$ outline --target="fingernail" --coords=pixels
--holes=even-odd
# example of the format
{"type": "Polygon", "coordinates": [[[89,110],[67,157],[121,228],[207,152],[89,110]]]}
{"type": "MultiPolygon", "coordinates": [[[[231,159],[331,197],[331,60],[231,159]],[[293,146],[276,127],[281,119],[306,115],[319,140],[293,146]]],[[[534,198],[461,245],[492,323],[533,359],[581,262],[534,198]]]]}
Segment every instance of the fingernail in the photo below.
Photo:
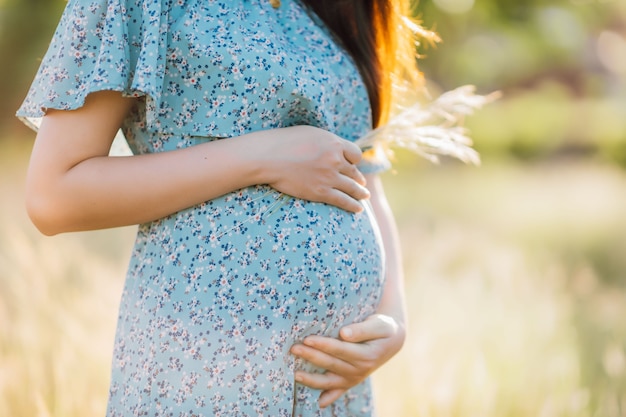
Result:
{"type": "Polygon", "coordinates": [[[353,334],[353,331],[349,328],[345,328],[341,330],[343,337],[347,338],[351,338],[353,334]]]}
{"type": "Polygon", "coordinates": [[[295,381],[298,382],[302,382],[303,378],[302,377],[299,373],[296,373],[295,376],[295,381]]]}

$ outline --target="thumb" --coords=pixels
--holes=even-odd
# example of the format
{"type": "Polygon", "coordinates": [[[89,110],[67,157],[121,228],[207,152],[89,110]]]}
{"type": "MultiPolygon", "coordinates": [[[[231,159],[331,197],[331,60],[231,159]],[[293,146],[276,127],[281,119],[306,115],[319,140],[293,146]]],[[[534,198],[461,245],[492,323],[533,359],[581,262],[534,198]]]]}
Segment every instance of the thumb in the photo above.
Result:
{"type": "Polygon", "coordinates": [[[342,328],[339,333],[341,339],[348,342],[359,343],[392,336],[398,330],[398,325],[394,319],[388,316],[380,314],[374,314],[361,322],[351,324],[342,328]]]}
{"type": "Polygon", "coordinates": [[[358,342],[358,335],[359,331],[358,330],[360,323],[356,323],[358,324],[352,324],[344,327],[340,329],[339,335],[342,340],[350,342],[358,342]],[[355,329],[357,334],[355,337],[355,329]]]}

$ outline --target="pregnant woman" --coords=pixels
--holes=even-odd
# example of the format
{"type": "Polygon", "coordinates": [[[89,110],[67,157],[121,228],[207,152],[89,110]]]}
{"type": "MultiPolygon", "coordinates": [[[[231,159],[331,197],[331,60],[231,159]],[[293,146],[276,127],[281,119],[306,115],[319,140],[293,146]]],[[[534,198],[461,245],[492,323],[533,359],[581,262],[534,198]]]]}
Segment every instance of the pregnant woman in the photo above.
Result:
{"type": "Polygon", "coordinates": [[[43,118],[33,150],[27,181],[27,209],[35,225],[46,234],[140,224],[123,292],[113,356],[108,416],[373,416],[369,375],[398,351],[404,340],[404,302],[395,228],[377,175],[387,164],[373,151],[363,158],[354,141],[385,119],[392,73],[401,73],[402,60],[396,54],[408,38],[401,37],[405,5],[399,0],[148,0],[70,0],[27,98],[17,114],[23,118],[43,118]],[[121,127],[134,156],[107,156],[114,137],[121,127]]]}

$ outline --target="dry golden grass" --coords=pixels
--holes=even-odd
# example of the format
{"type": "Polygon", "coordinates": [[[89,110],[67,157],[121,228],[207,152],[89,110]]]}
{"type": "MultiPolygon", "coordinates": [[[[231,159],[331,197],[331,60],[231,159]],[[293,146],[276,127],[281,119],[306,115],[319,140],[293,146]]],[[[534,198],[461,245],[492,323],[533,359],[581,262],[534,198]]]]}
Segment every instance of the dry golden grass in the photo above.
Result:
{"type": "Polygon", "coordinates": [[[108,383],[108,372],[117,305],[124,272],[123,261],[125,255],[120,247],[128,247],[132,231],[124,229],[90,234],[78,234],[46,238],[40,235],[28,221],[22,203],[23,178],[26,165],[28,143],[3,144],[2,149],[0,193],[3,197],[0,206],[1,231],[0,252],[0,415],[15,417],[80,416],[103,415],[108,383]]]}
{"type": "MultiPolygon", "coordinates": [[[[615,417],[626,415],[626,293],[625,289],[626,261],[622,256],[626,241],[626,172],[591,162],[525,166],[485,161],[483,168],[410,166],[406,161],[399,161],[399,175],[386,177],[389,197],[399,220],[405,254],[407,293],[410,315],[410,333],[404,351],[376,375],[376,383],[381,417],[600,416],[615,417]]],[[[5,143],[0,149],[0,321],[0,417],[80,417],[104,415],[117,305],[134,228],[44,238],[29,224],[22,207],[23,176],[29,144],[5,143]]]]}

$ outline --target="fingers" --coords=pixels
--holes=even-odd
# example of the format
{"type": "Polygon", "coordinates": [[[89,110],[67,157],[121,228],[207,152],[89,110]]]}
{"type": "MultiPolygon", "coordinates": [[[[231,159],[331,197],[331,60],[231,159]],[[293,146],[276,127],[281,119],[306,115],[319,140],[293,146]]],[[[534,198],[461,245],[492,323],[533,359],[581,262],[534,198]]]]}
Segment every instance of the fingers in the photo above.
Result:
{"type": "Polygon", "coordinates": [[[296,375],[296,380],[297,382],[314,389],[322,390],[318,402],[321,408],[327,407],[341,397],[352,385],[342,377],[331,372],[327,372],[322,374],[316,373],[310,373],[298,372],[296,375]]]}
{"type": "Polygon", "coordinates": [[[339,374],[344,375],[355,371],[355,367],[350,361],[360,358],[362,354],[359,350],[359,346],[350,346],[347,342],[342,342],[332,338],[318,337],[307,337],[303,343],[294,345],[291,349],[291,353],[320,368],[339,374]]]}
{"type": "Polygon", "coordinates": [[[365,178],[355,166],[348,164],[341,169],[333,187],[335,191],[331,190],[329,193],[329,203],[349,211],[357,213],[363,211],[363,207],[359,200],[370,198],[370,192],[365,186],[365,178]]]}
{"type": "Polygon", "coordinates": [[[317,402],[322,409],[330,405],[342,396],[350,387],[350,383],[340,376],[331,372],[327,372],[322,374],[314,373],[296,372],[296,381],[299,383],[314,389],[323,390],[317,402]]]}
{"type": "MultiPolygon", "coordinates": [[[[362,361],[357,358],[363,358],[368,356],[366,352],[357,352],[363,349],[363,345],[358,345],[337,341],[339,345],[353,345],[355,352],[351,356],[346,353],[346,359],[356,360],[361,363],[355,365],[346,360],[331,355],[319,349],[323,346],[328,350],[325,339],[332,340],[332,338],[321,337],[315,342],[311,341],[312,337],[305,339],[305,343],[313,343],[316,347],[311,347],[303,344],[293,345],[291,353],[324,370],[324,373],[297,371],[294,379],[299,383],[314,389],[323,390],[318,401],[321,408],[326,407],[335,401],[349,389],[363,381],[374,370],[371,361],[362,361]]],[[[340,348],[335,347],[330,351],[339,352],[340,348]]]]}
{"type": "Polygon", "coordinates": [[[332,188],[324,199],[324,202],[337,206],[345,210],[357,213],[363,211],[363,207],[359,200],[370,198],[370,191],[365,187],[366,183],[365,176],[359,171],[357,167],[348,161],[345,161],[337,171],[338,175],[333,178],[332,184],[329,184],[332,188]]]}
{"type": "Polygon", "coordinates": [[[302,358],[318,367],[341,374],[353,372],[356,366],[371,360],[376,347],[363,344],[347,342],[331,337],[313,335],[305,338],[301,344],[297,344],[292,347],[291,353],[302,358]]]}
{"type": "Polygon", "coordinates": [[[340,174],[335,181],[334,188],[338,190],[343,192],[356,200],[361,200],[366,199],[370,197],[370,191],[363,185],[357,182],[352,178],[345,175],[340,174]]]}
{"type": "Polygon", "coordinates": [[[366,182],[365,178],[354,165],[346,164],[339,170],[337,177],[329,184],[332,188],[324,190],[327,194],[321,198],[323,202],[330,204],[351,212],[358,213],[364,209],[359,200],[370,198],[370,192],[365,186],[366,182]]]}
{"type": "Polygon", "coordinates": [[[364,209],[363,205],[357,200],[351,197],[347,194],[339,190],[335,189],[330,189],[322,200],[320,200],[324,202],[340,208],[347,211],[355,213],[361,213],[364,209]]]}
{"type": "Polygon", "coordinates": [[[367,183],[365,176],[360,172],[356,165],[350,163],[345,165],[339,172],[345,176],[351,178],[359,184],[365,186],[367,183]]]}
{"type": "Polygon", "coordinates": [[[310,388],[321,390],[342,389],[347,388],[347,384],[344,378],[332,372],[318,373],[311,373],[299,371],[295,373],[295,381],[310,388]]]}
{"type": "Polygon", "coordinates": [[[354,165],[359,163],[362,157],[362,152],[360,148],[355,144],[349,141],[343,139],[344,148],[343,152],[345,159],[349,162],[354,165]]]}
{"type": "Polygon", "coordinates": [[[320,396],[318,402],[321,408],[324,408],[330,405],[342,396],[347,390],[343,389],[332,389],[323,392],[320,396]]]}
{"type": "Polygon", "coordinates": [[[373,314],[362,322],[353,324],[343,327],[340,331],[339,338],[315,335],[307,336],[302,343],[293,345],[291,349],[292,354],[325,371],[324,373],[297,371],[295,375],[296,381],[311,388],[323,390],[318,401],[321,407],[327,406],[334,402],[350,388],[360,383],[398,351],[402,344],[403,334],[400,326],[392,317],[382,314],[373,314]]]}

